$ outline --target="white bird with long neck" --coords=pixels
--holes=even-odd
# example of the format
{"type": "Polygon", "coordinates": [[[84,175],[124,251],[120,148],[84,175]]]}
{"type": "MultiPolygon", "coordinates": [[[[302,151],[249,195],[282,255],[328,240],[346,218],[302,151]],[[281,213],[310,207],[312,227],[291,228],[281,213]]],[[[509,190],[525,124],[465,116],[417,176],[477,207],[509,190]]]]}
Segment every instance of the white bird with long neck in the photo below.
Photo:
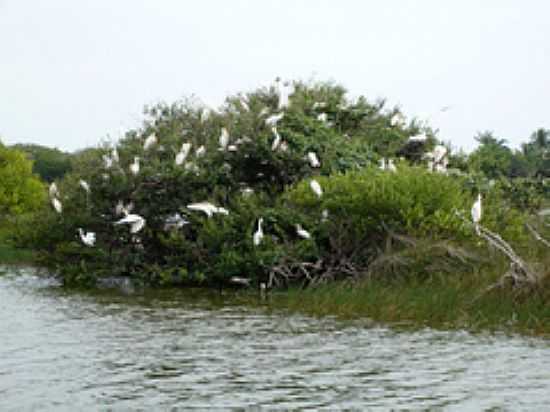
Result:
{"type": "Polygon", "coordinates": [[[310,165],[312,168],[319,168],[321,165],[319,160],[315,152],[311,152],[311,151],[307,153],[307,157],[310,165]]]}
{"type": "Polygon", "coordinates": [[[222,127],[221,129],[221,133],[219,139],[220,150],[224,150],[226,149],[228,144],[229,144],[229,139],[230,139],[228,131],[225,127],[222,127]]]}
{"type": "Polygon", "coordinates": [[[479,223],[481,219],[482,215],[482,200],[481,195],[482,194],[478,193],[477,199],[474,203],[471,209],[471,215],[476,231],[478,235],[480,234],[479,223]]]}
{"type": "Polygon", "coordinates": [[[311,235],[307,230],[303,229],[301,225],[300,224],[296,224],[295,226],[296,228],[296,232],[298,236],[304,239],[310,239],[311,237],[311,235]]]}
{"type": "Polygon", "coordinates": [[[323,192],[321,187],[319,183],[314,179],[313,178],[310,182],[310,187],[315,194],[320,198],[322,196],[323,192]]]}
{"type": "Polygon", "coordinates": [[[278,132],[276,127],[274,125],[272,128],[272,132],[274,136],[274,139],[271,146],[272,151],[274,151],[278,149],[282,139],[278,132]]]}
{"type": "Polygon", "coordinates": [[[156,133],[153,133],[149,135],[145,140],[143,148],[145,151],[151,148],[152,146],[156,144],[158,140],[155,134],[156,133]]]}
{"type": "Polygon", "coordinates": [[[125,217],[114,223],[114,225],[127,224],[129,225],[130,229],[130,233],[134,234],[142,230],[145,225],[146,220],[144,218],[137,214],[127,214],[125,217]]]}
{"type": "Polygon", "coordinates": [[[218,207],[209,202],[200,202],[187,205],[188,209],[196,211],[200,211],[206,214],[210,219],[214,214],[218,213],[226,215],[230,214],[226,209],[222,207],[218,207]]]}
{"type": "Polygon", "coordinates": [[[95,244],[96,238],[96,234],[93,232],[84,232],[82,228],[78,228],[78,232],[81,240],[83,244],[89,247],[93,247],[95,244]]]}
{"type": "Polygon", "coordinates": [[[260,218],[258,221],[258,226],[256,231],[253,236],[253,242],[254,246],[259,246],[264,236],[263,230],[262,228],[263,218],[260,218]]]}
{"type": "Polygon", "coordinates": [[[130,165],[129,169],[131,173],[135,176],[139,173],[140,169],[140,158],[136,156],[134,159],[133,163],[130,165]]]}

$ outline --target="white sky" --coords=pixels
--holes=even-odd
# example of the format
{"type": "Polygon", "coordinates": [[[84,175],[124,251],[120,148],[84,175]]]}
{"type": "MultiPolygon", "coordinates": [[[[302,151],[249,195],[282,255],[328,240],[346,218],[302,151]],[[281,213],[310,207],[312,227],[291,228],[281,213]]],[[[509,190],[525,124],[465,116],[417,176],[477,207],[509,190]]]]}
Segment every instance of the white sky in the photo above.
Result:
{"type": "Polygon", "coordinates": [[[473,138],[477,131],[491,130],[515,146],[526,139],[535,128],[550,126],[550,2],[531,0],[438,1],[434,0],[278,0],[149,0],[0,0],[0,136],[5,143],[30,142],[72,150],[98,144],[101,140],[141,123],[143,105],[163,101],[169,102],[195,93],[205,103],[217,106],[227,94],[248,90],[270,83],[277,75],[287,79],[333,80],[344,85],[353,96],[363,94],[372,100],[384,96],[391,105],[398,104],[408,116],[430,116],[432,125],[440,129],[440,137],[468,150],[476,144],[473,138]],[[444,113],[437,110],[448,105],[452,108],[444,113]]]}

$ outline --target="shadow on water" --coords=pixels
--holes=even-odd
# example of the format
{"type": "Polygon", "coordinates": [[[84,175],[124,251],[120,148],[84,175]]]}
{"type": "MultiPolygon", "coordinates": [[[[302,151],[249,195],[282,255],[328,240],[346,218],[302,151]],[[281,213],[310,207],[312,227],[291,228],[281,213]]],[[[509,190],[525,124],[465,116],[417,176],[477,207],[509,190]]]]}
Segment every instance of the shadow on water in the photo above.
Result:
{"type": "Polygon", "coordinates": [[[143,409],[237,407],[321,408],[392,409],[489,409],[494,408],[542,410],[550,403],[550,343],[541,339],[428,330],[398,331],[358,321],[341,322],[330,318],[317,319],[276,310],[256,294],[197,290],[142,290],[130,295],[114,290],[79,291],[63,289],[53,280],[36,276],[30,269],[0,270],[0,360],[0,410],[24,410],[143,409]]]}

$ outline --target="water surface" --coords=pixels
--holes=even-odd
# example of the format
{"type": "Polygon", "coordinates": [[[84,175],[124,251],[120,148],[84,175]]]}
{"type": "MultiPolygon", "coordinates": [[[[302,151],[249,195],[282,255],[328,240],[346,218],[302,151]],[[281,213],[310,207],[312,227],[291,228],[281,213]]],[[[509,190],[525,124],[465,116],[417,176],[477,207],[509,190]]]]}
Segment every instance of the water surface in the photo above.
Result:
{"type": "Polygon", "coordinates": [[[5,269],[0,276],[0,411],[49,410],[164,410],[172,407],[208,409],[215,408],[347,408],[381,410],[395,409],[504,410],[546,410],[550,404],[550,342],[543,339],[424,330],[411,332],[397,331],[367,322],[346,322],[287,314],[279,310],[267,310],[269,302],[252,305],[245,301],[255,298],[200,291],[153,291],[129,295],[111,291],[98,293],[65,291],[53,281],[35,276],[30,269],[5,269]]]}

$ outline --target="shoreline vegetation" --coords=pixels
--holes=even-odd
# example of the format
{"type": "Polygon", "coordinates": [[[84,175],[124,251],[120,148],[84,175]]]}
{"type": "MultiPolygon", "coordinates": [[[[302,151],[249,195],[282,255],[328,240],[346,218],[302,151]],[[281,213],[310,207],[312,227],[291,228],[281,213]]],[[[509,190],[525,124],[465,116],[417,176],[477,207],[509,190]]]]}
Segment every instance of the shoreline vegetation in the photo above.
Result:
{"type": "Polygon", "coordinates": [[[330,83],[277,82],[273,85],[227,98],[223,106],[215,111],[192,99],[148,108],[142,128],[129,131],[116,145],[106,143],[62,159],[65,174],[41,189],[25,211],[12,197],[10,225],[0,232],[0,263],[28,263],[28,259],[55,272],[66,286],[93,287],[111,279],[125,279],[136,285],[151,287],[246,287],[267,293],[275,306],[319,316],[332,315],[344,318],[367,317],[379,321],[450,328],[510,330],[528,334],[548,335],[550,331],[550,180],[550,132],[541,129],[515,154],[489,132],[478,135],[479,149],[468,155],[451,150],[424,121],[406,118],[399,108],[386,108],[383,101],[369,102],[365,97],[349,100],[343,87],[330,83]]]}

